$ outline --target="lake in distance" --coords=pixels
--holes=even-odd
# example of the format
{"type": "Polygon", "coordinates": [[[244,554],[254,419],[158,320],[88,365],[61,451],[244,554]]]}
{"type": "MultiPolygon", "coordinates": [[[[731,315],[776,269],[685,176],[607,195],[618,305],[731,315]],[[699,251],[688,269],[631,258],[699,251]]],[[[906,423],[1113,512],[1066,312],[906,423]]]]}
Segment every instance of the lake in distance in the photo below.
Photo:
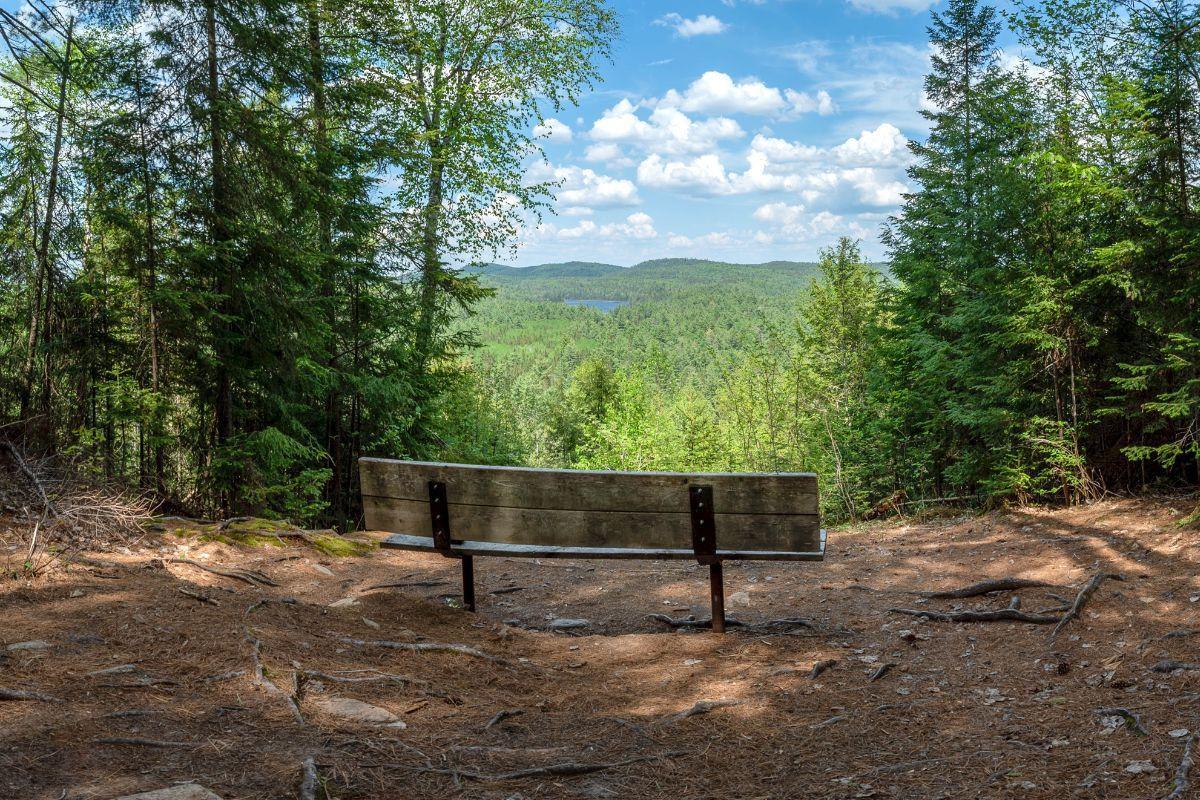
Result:
{"type": "Polygon", "coordinates": [[[629,300],[585,299],[564,299],[563,302],[569,306],[584,306],[595,309],[604,313],[608,313],[622,306],[629,305],[629,300]]]}

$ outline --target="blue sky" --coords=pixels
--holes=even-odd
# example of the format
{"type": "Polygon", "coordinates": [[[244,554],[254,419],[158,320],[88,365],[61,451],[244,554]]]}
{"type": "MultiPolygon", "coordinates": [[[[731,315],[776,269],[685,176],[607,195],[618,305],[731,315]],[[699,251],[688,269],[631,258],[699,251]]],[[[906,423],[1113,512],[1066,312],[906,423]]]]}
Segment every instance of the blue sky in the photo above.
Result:
{"type": "Polygon", "coordinates": [[[524,231],[514,264],[580,259],[628,265],[651,257],[690,256],[744,262],[778,259],[809,260],[841,234],[861,238],[867,256],[880,257],[879,228],[906,189],[907,139],[924,136],[922,80],[928,66],[927,27],[938,0],[610,0],[623,25],[612,63],[603,68],[604,80],[574,108],[557,113],[543,130],[547,163],[531,166],[530,177],[560,180],[555,215],[524,231]]]}

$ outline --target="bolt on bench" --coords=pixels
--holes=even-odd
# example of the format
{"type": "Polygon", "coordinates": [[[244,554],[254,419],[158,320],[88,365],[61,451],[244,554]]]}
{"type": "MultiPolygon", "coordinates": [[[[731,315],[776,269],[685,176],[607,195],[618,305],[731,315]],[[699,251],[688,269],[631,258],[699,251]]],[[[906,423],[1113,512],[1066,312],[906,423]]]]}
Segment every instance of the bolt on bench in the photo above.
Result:
{"type": "Polygon", "coordinates": [[[362,458],[359,465],[367,529],[391,532],[382,547],[435,552],[462,561],[464,605],[474,612],[474,556],[599,559],[694,559],[710,567],[713,631],[723,632],[725,627],[722,562],[726,560],[820,561],[825,555],[825,533],[819,526],[817,476],[806,473],[742,474],[587,471],[481,466],[362,458]]]}

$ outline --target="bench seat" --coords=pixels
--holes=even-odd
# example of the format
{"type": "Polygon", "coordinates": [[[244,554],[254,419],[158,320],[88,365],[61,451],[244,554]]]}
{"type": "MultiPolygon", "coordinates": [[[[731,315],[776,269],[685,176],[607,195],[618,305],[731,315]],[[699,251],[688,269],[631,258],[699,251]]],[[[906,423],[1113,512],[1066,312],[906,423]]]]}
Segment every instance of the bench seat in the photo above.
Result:
{"type": "MultiPolygon", "coordinates": [[[[544,558],[668,560],[694,560],[696,556],[694,549],[630,548],[557,546],[466,541],[452,543],[450,552],[457,555],[544,558]]],[[[716,550],[715,555],[722,559],[731,560],[819,561],[824,559],[826,531],[820,530],[820,551],[810,552],[799,552],[716,550]]],[[[380,547],[413,551],[439,552],[432,537],[417,536],[405,534],[393,534],[381,542],[380,547]]]]}

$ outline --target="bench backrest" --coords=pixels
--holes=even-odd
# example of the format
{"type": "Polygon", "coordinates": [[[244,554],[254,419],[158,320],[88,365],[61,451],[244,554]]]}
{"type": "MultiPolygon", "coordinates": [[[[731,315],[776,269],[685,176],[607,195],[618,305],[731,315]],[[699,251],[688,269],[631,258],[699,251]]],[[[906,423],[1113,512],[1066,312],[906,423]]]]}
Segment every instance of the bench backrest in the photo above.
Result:
{"type": "Polygon", "coordinates": [[[807,473],[765,474],[702,474],[560,470],[464,465],[364,458],[360,460],[361,487],[368,529],[432,537],[430,483],[443,485],[450,518],[450,536],[455,540],[570,547],[661,548],[693,548],[693,492],[698,487],[711,487],[711,506],[718,550],[810,553],[821,550],[816,476],[807,473]]]}

